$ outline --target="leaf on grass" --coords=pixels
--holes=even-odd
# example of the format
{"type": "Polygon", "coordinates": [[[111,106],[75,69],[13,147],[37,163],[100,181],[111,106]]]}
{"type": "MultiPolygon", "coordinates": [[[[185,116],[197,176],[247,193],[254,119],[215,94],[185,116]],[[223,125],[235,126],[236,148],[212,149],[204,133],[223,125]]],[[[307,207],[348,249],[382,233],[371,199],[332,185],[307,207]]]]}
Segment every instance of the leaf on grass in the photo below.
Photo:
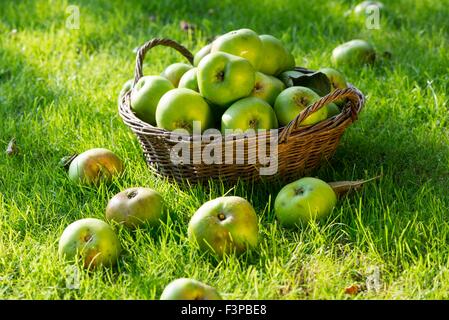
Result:
{"type": "Polygon", "coordinates": [[[71,163],[78,155],[78,153],[74,153],[74,154],[62,157],[59,163],[60,166],[67,170],[68,170],[71,163]]]}
{"type": "Polygon", "coordinates": [[[6,149],[6,154],[10,156],[12,156],[18,154],[18,148],[16,143],[16,139],[14,138],[12,138],[8,144],[7,148],[6,149]]]}
{"type": "Polygon", "coordinates": [[[350,295],[355,295],[361,292],[361,286],[357,284],[354,284],[349,286],[344,289],[344,293],[350,295]]]}
{"type": "Polygon", "coordinates": [[[381,175],[365,180],[346,181],[342,181],[332,182],[328,183],[332,188],[334,191],[338,196],[342,196],[351,191],[358,190],[362,188],[365,183],[375,180],[380,179],[381,175]]]}

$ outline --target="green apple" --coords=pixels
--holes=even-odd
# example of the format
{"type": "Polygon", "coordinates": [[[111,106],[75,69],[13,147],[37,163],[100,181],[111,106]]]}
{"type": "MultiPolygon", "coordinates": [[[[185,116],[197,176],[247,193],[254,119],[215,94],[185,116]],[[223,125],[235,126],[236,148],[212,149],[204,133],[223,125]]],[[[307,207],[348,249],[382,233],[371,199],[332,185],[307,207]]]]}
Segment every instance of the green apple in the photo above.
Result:
{"type": "Polygon", "coordinates": [[[277,78],[269,75],[266,75],[260,72],[256,72],[255,77],[255,83],[254,88],[251,94],[251,96],[257,97],[267,102],[271,105],[273,105],[277,97],[285,88],[285,86],[283,82],[277,78]]]}
{"type": "Polygon", "coordinates": [[[177,88],[166,93],[160,100],[156,110],[156,118],[157,126],[166,130],[171,131],[178,129],[184,129],[191,133],[193,132],[193,122],[198,120],[201,124],[201,130],[203,131],[211,127],[212,123],[212,116],[210,108],[208,104],[200,94],[190,89],[182,88],[177,88]]]}
{"type": "Polygon", "coordinates": [[[121,105],[121,100],[125,94],[127,92],[132,89],[132,86],[134,81],[135,80],[131,79],[129,80],[123,84],[122,88],[118,96],[118,105],[121,105]]]}
{"type": "Polygon", "coordinates": [[[197,76],[197,68],[192,68],[183,75],[180,80],[178,86],[178,88],[185,88],[193,90],[197,92],[199,92],[197,76]]]}
{"type": "Polygon", "coordinates": [[[211,50],[212,44],[208,44],[198,51],[194,56],[194,65],[196,68],[199,64],[199,63],[205,56],[209,54],[211,50]]]}
{"type": "Polygon", "coordinates": [[[227,129],[247,131],[248,129],[252,129],[256,130],[261,129],[270,130],[278,127],[278,122],[273,108],[265,101],[256,97],[249,97],[238,100],[234,103],[226,110],[222,116],[221,129],[224,134],[227,129]]]}
{"type": "Polygon", "coordinates": [[[353,11],[356,17],[365,17],[366,13],[367,15],[367,9],[368,11],[371,7],[380,11],[384,10],[384,5],[382,2],[376,1],[363,1],[357,5],[356,6],[353,11]]]}
{"type": "MultiPolygon", "coordinates": [[[[341,72],[335,69],[331,68],[322,68],[318,71],[325,74],[329,80],[331,85],[331,92],[335,91],[337,89],[344,89],[348,87],[345,77],[341,72]]],[[[342,98],[344,99],[340,99],[333,101],[338,105],[342,105],[346,99],[342,98]]]]}
{"type": "Polygon", "coordinates": [[[258,219],[255,211],[251,204],[246,200],[240,197],[232,196],[220,197],[205,203],[196,211],[189,222],[188,231],[188,236],[190,240],[197,243],[201,251],[206,251],[214,253],[220,256],[234,252],[240,254],[244,252],[248,249],[255,248],[258,242],[258,219]]]}
{"type": "Polygon", "coordinates": [[[86,151],[76,156],[70,164],[68,173],[70,180],[84,184],[92,184],[97,185],[101,182],[110,182],[114,176],[118,176],[122,174],[124,167],[122,160],[110,150],[102,148],[95,148],[86,151]]]}
{"type": "Polygon", "coordinates": [[[253,90],[255,82],[255,71],[253,67],[247,60],[237,56],[222,52],[214,52],[203,58],[198,66],[198,84],[201,95],[214,104],[224,107],[229,106],[229,104],[241,98],[248,96],[253,90]]]}
{"type": "MultiPolygon", "coordinates": [[[[299,86],[295,86],[286,89],[280,93],[275,102],[274,109],[280,125],[284,126],[294,119],[298,114],[320,98],[320,96],[312,90],[308,88],[299,86]]],[[[324,107],[311,114],[300,123],[300,126],[303,126],[315,124],[327,118],[327,108],[324,107]]]]}
{"type": "Polygon", "coordinates": [[[262,46],[262,42],[257,33],[252,30],[248,29],[238,29],[240,30],[235,30],[222,35],[213,41],[211,49],[211,53],[221,51],[219,52],[224,52],[241,57],[248,60],[252,65],[256,69],[258,69],[262,58],[263,50],[262,46]]]}
{"type": "Polygon", "coordinates": [[[93,218],[85,218],[74,222],[65,228],[60,238],[58,252],[60,257],[70,261],[80,259],[86,268],[96,267],[101,265],[108,266],[115,264],[120,253],[121,249],[120,243],[113,229],[105,222],[101,220],[93,218]]]}
{"type": "Polygon", "coordinates": [[[221,296],[215,288],[196,280],[192,279],[185,278],[181,278],[173,281],[168,284],[165,288],[159,300],[222,300],[221,296]]]}
{"type": "Polygon", "coordinates": [[[170,90],[174,89],[173,84],[165,78],[160,76],[145,76],[140,78],[131,93],[131,108],[141,120],[153,125],[156,125],[155,114],[157,105],[161,97],[170,90]]]}
{"type": "Polygon", "coordinates": [[[156,226],[160,224],[160,219],[163,213],[164,207],[163,199],[160,193],[150,188],[138,187],[127,189],[117,194],[109,200],[106,210],[106,216],[107,220],[111,220],[124,225],[130,228],[135,228],[147,223],[152,226],[156,226]]]}
{"type": "Polygon", "coordinates": [[[161,76],[167,79],[172,83],[174,87],[178,87],[179,82],[182,76],[189,70],[193,68],[192,65],[191,65],[184,63],[174,63],[165,68],[161,74],[161,76]]]}
{"type": "Polygon", "coordinates": [[[284,84],[286,88],[294,86],[293,79],[291,78],[300,78],[298,77],[305,75],[302,72],[294,70],[289,70],[281,73],[278,77],[284,84]]]}
{"type": "Polygon", "coordinates": [[[335,206],[337,201],[336,195],[332,188],[325,182],[319,179],[310,177],[306,177],[286,185],[280,191],[276,197],[274,205],[274,210],[277,218],[281,224],[287,227],[293,227],[299,225],[303,222],[307,222],[311,220],[323,218],[330,214],[335,206]]]}
{"type": "Polygon", "coordinates": [[[259,66],[258,71],[262,72],[269,75],[278,75],[284,71],[293,69],[295,66],[295,60],[293,55],[284,46],[281,41],[273,36],[269,35],[262,35],[258,38],[260,38],[262,42],[262,61],[259,66]]]}
{"type": "Polygon", "coordinates": [[[326,106],[327,108],[327,118],[330,118],[334,116],[339,114],[341,112],[338,106],[334,103],[331,103],[326,106]]]}
{"type": "Polygon", "coordinates": [[[332,52],[332,63],[337,66],[347,65],[350,66],[357,66],[365,64],[371,64],[375,62],[376,56],[375,50],[371,44],[363,40],[355,39],[337,46],[332,52]]]}

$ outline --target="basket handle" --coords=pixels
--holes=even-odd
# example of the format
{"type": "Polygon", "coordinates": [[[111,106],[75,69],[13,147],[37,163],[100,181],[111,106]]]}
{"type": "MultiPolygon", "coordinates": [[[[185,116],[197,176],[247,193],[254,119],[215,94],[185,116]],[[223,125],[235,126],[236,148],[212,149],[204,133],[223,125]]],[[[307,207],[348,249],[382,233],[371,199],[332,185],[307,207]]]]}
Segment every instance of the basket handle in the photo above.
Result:
{"type": "Polygon", "coordinates": [[[350,102],[345,103],[342,112],[347,108],[350,108],[351,116],[352,120],[355,121],[359,112],[360,108],[356,107],[361,104],[361,100],[363,105],[363,95],[355,88],[351,86],[344,89],[337,89],[316,101],[298,114],[282,131],[279,136],[279,143],[287,142],[289,136],[297,129],[299,124],[312,113],[320,109],[326,105],[332,102],[342,98],[346,98],[350,100],[350,102]]]}
{"type": "Polygon", "coordinates": [[[191,52],[186,48],[177,42],[173,40],[169,39],[154,38],[154,39],[148,41],[139,48],[136,57],[135,74],[133,86],[134,87],[138,81],[143,75],[142,69],[143,67],[143,61],[147,52],[152,48],[160,45],[168,47],[175,49],[179,52],[193,65],[193,56],[191,52]]]}

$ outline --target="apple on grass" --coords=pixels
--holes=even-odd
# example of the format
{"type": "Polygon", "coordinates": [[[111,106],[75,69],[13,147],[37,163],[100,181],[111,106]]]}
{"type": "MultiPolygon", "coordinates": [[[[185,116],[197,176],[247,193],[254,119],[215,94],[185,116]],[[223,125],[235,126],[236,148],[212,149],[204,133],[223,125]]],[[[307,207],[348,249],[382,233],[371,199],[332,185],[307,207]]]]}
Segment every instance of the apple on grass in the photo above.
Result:
{"type": "Polygon", "coordinates": [[[70,261],[75,261],[80,259],[85,268],[93,268],[101,265],[106,266],[110,266],[116,263],[121,250],[120,242],[110,225],[101,220],[93,218],[85,218],[74,222],[67,227],[65,229],[60,237],[58,251],[60,257],[70,261]]]}
{"type": "MultiPolygon", "coordinates": [[[[286,89],[277,97],[274,108],[278,120],[280,125],[284,126],[291,122],[298,114],[316,101],[320,99],[320,96],[312,90],[308,88],[299,86],[295,86],[286,89]]],[[[312,113],[298,125],[302,126],[315,124],[327,118],[327,108],[324,107],[312,113]]]]}
{"type": "Polygon", "coordinates": [[[188,231],[188,236],[191,241],[197,243],[201,251],[214,253],[221,257],[234,252],[240,254],[249,249],[256,248],[258,241],[258,219],[253,207],[248,201],[240,197],[231,196],[217,198],[209,201],[202,205],[194,214],[189,222],[188,231]]]}
{"type": "Polygon", "coordinates": [[[227,129],[247,131],[249,129],[255,129],[253,130],[263,129],[268,130],[278,128],[278,122],[273,108],[265,101],[256,97],[249,97],[238,100],[234,103],[223,113],[222,117],[221,128],[223,134],[227,129]]]}
{"type": "Polygon", "coordinates": [[[222,300],[222,298],[216,289],[213,287],[196,280],[187,278],[181,278],[173,281],[168,284],[165,288],[159,300],[222,300]]]}
{"type": "Polygon", "coordinates": [[[192,68],[183,75],[180,80],[178,86],[178,88],[185,88],[193,90],[197,92],[199,92],[197,76],[197,68],[192,68]]]}
{"type": "Polygon", "coordinates": [[[197,75],[198,81],[198,85],[201,95],[212,103],[219,106],[224,107],[229,106],[229,104],[239,99],[250,95],[254,87],[255,81],[255,71],[252,65],[247,60],[237,56],[222,52],[215,52],[208,55],[202,59],[198,66],[198,71],[197,75]]]}
{"type": "Polygon", "coordinates": [[[212,42],[211,52],[224,52],[241,57],[249,61],[256,70],[259,68],[263,53],[262,42],[257,33],[250,29],[239,29],[227,33],[219,37],[212,42]]]}
{"type": "Polygon", "coordinates": [[[163,199],[160,193],[150,188],[138,187],[127,189],[117,194],[109,200],[106,210],[106,216],[107,220],[111,220],[124,225],[130,228],[135,228],[147,223],[152,226],[156,226],[159,225],[164,209],[163,199]]]}
{"type": "Polygon", "coordinates": [[[374,63],[376,58],[376,54],[374,49],[372,45],[366,41],[358,39],[355,39],[337,46],[332,52],[332,63],[337,66],[345,65],[352,66],[359,66],[365,64],[370,64],[374,63]]]}
{"type": "Polygon", "coordinates": [[[274,210],[277,218],[282,225],[288,227],[293,227],[298,226],[311,220],[319,219],[327,216],[331,213],[336,204],[337,200],[336,195],[332,188],[325,182],[319,179],[310,177],[306,177],[286,185],[280,191],[276,197],[274,205],[274,210]]]}
{"type": "Polygon", "coordinates": [[[70,164],[68,173],[71,180],[75,182],[79,182],[85,184],[91,184],[98,185],[101,181],[110,182],[114,176],[118,176],[123,173],[124,167],[122,161],[116,154],[109,150],[104,148],[95,148],[86,151],[76,156],[70,164]]]}
{"type": "Polygon", "coordinates": [[[156,125],[155,114],[157,105],[161,97],[167,92],[175,88],[173,84],[165,78],[160,76],[145,76],[140,78],[131,93],[131,109],[136,113],[137,117],[146,122],[153,125],[156,125]]]}
{"type": "Polygon", "coordinates": [[[287,50],[280,40],[270,35],[260,35],[259,37],[262,42],[262,55],[261,62],[259,66],[258,71],[270,75],[278,75],[284,71],[293,69],[295,66],[295,61],[294,57],[291,52],[287,50]]]}
{"type": "Polygon", "coordinates": [[[167,79],[172,83],[174,87],[178,87],[179,82],[182,76],[189,70],[193,68],[192,65],[191,65],[184,63],[174,63],[165,68],[163,72],[162,71],[161,76],[167,79]]]}
{"type": "Polygon", "coordinates": [[[193,122],[196,121],[200,122],[202,131],[211,127],[212,123],[212,115],[210,107],[200,94],[190,89],[182,88],[177,88],[166,93],[159,101],[156,111],[156,122],[158,127],[170,131],[178,129],[184,129],[191,133],[193,132],[193,122]]]}
{"type": "Polygon", "coordinates": [[[264,100],[270,104],[270,105],[274,105],[275,101],[277,97],[285,88],[285,86],[283,82],[277,78],[269,75],[266,75],[260,72],[256,72],[255,77],[255,83],[254,88],[251,94],[251,96],[257,97],[264,100]]]}

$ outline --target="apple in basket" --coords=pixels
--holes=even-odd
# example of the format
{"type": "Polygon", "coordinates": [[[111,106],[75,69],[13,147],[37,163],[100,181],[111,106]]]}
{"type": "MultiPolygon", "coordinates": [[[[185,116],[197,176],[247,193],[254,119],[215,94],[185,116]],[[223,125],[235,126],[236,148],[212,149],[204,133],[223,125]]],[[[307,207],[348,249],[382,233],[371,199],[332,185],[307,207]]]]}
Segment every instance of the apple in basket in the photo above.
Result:
{"type": "Polygon", "coordinates": [[[172,83],[174,87],[178,87],[179,82],[181,78],[188,70],[192,69],[192,66],[188,64],[184,63],[174,63],[165,68],[163,72],[162,71],[161,76],[167,79],[172,83]]]}
{"type": "MultiPolygon", "coordinates": [[[[285,126],[291,121],[302,111],[310,105],[320,99],[320,96],[312,90],[308,88],[299,86],[295,86],[286,89],[277,97],[274,108],[278,121],[281,126],[285,126]]],[[[325,106],[311,114],[298,125],[302,126],[315,124],[327,118],[327,108],[325,106]]]]}
{"type": "Polygon", "coordinates": [[[336,204],[337,200],[336,195],[332,188],[325,182],[319,179],[310,177],[306,177],[286,185],[280,191],[276,197],[274,205],[274,210],[277,218],[282,225],[288,227],[293,227],[298,226],[311,220],[318,219],[328,216],[332,211],[336,204]]]}
{"type": "Polygon", "coordinates": [[[156,124],[155,114],[158,103],[161,97],[170,90],[174,89],[173,84],[165,78],[160,76],[145,76],[140,78],[131,93],[131,108],[135,113],[138,118],[152,125],[156,124]]]}
{"type": "Polygon", "coordinates": [[[358,39],[355,39],[337,46],[332,52],[332,63],[337,66],[345,65],[352,66],[357,66],[365,64],[373,64],[376,58],[376,54],[374,49],[372,45],[366,41],[358,39]]]}
{"type": "Polygon", "coordinates": [[[178,129],[184,129],[189,133],[193,133],[193,122],[196,121],[200,123],[202,131],[211,127],[213,120],[211,110],[209,105],[200,94],[190,89],[182,88],[176,88],[166,93],[159,101],[156,111],[156,122],[158,127],[170,131],[178,129]]]}
{"type": "Polygon", "coordinates": [[[255,83],[254,88],[251,94],[251,96],[257,97],[264,100],[270,104],[270,105],[274,105],[274,103],[277,97],[285,88],[285,86],[283,82],[277,78],[269,75],[266,75],[260,72],[256,72],[255,77],[255,83]]]}
{"type": "Polygon", "coordinates": [[[257,33],[250,29],[240,29],[238,30],[231,31],[219,37],[213,41],[211,49],[211,53],[221,51],[219,52],[224,52],[241,57],[249,61],[256,70],[258,69],[262,59],[263,51],[262,46],[262,42],[257,33]]]}
{"type": "Polygon", "coordinates": [[[214,104],[222,107],[226,107],[231,103],[239,99],[250,95],[254,87],[255,81],[255,70],[249,61],[237,56],[222,52],[215,52],[208,55],[202,59],[198,66],[198,84],[201,95],[214,104]]]}
{"type": "Polygon", "coordinates": [[[256,248],[258,241],[258,219],[255,211],[251,204],[246,200],[240,197],[231,196],[217,198],[204,203],[194,214],[189,222],[188,231],[188,236],[191,241],[197,243],[201,251],[214,253],[221,257],[226,254],[234,252],[240,254],[249,249],[256,248]]]}
{"type": "Polygon", "coordinates": [[[132,89],[132,85],[134,80],[132,78],[124,83],[118,96],[118,105],[122,104],[121,103],[121,100],[125,93],[132,89]]]}
{"type": "Polygon", "coordinates": [[[182,278],[173,281],[168,284],[163,291],[160,300],[222,300],[221,296],[215,288],[194,279],[182,278]]]}
{"type": "Polygon", "coordinates": [[[197,67],[202,59],[207,55],[209,54],[211,50],[212,44],[208,44],[198,51],[194,56],[194,66],[197,67]]]}
{"type": "MultiPolygon", "coordinates": [[[[331,68],[322,68],[318,70],[318,71],[325,74],[329,80],[331,85],[331,92],[335,91],[337,89],[344,89],[348,87],[345,77],[341,72],[335,69],[331,68]]],[[[341,98],[333,102],[338,105],[342,105],[346,99],[342,99],[341,98]]],[[[328,111],[335,111],[335,107],[329,107],[333,104],[329,104],[328,107],[328,111]]]]}
{"type": "Polygon", "coordinates": [[[160,219],[163,214],[164,206],[163,199],[160,193],[150,188],[138,187],[127,189],[117,194],[109,200],[106,210],[106,219],[122,224],[130,228],[135,228],[147,223],[152,226],[156,226],[160,224],[160,219]]]}
{"type": "Polygon", "coordinates": [[[197,76],[197,68],[193,68],[189,70],[181,77],[181,78],[178,85],[178,88],[185,88],[193,90],[197,92],[199,92],[197,76]]]}
{"type": "Polygon", "coordinates": [[[76,156],[70,164],[68,173],[71,180],[75,182],[79,182],[85,184],[93,184],[97,185],[101,182],[110,182],[114,176],[118,176],[124,171],[124,166],[121,159],[116,154],[109,150],[104,148],[95,148],[86,151],[76,156]]]}
{"type": "Polygon", "coordinates": [[[258,38],[260,38],[262,42],[262,50],[263,56],[260,65],[258,69],[259,71],[269,75],[278,75],[284,71],[293,69],[295,66],[295,61],[294,57],[284,46],[281,41],[273,36],[269,35],[262,35],[258,38]]]}
{"type": "Polygon", "coordinates": [[[67,226],[60,237],[58,251],[60,257],[70,261],[81,260],[85,268],[93,268],[101,265],[108,266],[115,264],[120,253],[121,249],[120,243],[115,233],[109,224],[101,220],[93,218],[85,218],[74,222],[67,226]]]}
{"type": "Polygon", "coordinates": [[[248,97],[239,100],[234,103],[226,110],[222,116],[221,129],[224,134],[226,129],[229,129],[246,131],[249,129],[264,129],[266,130],[278,128],[278,122],[273,108],[265,101],[256,97],[248,97]]]}

